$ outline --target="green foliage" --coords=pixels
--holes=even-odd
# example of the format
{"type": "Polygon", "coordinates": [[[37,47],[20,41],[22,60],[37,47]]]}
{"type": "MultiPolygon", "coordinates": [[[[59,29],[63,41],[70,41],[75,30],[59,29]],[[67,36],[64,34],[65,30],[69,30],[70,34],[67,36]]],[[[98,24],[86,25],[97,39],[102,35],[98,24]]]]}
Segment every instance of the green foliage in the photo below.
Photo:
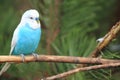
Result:
{"type": "MultiPolygon", "coordinates": [[[[61,6],[61,20],[60,33],[56,39],[53,43],[52,45],[55,53],[57,55],[77,56],[85,56],[85,57],[90,55],[91,51],[95,48],[96,44],[95,37],[101,35],[105,32],[107,32],[102,29],[105,29],[107,30],[107,26],[110,25],[109,21],[107,21],[108,18],[112,13],[112,11],[109,15],[106,13],[110,5],[114,5],[115,4],[111,1],[109,4],[104,1],[99,1],[91,0],[93,1],[83,0],[76,0],[72,1],[64,0],[61,6]],[[97,33],[99,34],[93,33],[97,31],[98,29],[100,33],[101,32],[100,30],[102,30],[101,34],[97,33]],[[101,27],[99,29],[99,26],[103,26],[101,27]],[[103,21],[104,18],[106,21],[103,21]],[[104,11],[105,9],[106,11],[106,12],[104,11]]],[[[89,73],[87,73],[79,74],[79,73],[74,76],[70,77],[69,80],[77,80],[77,79],[81,80],[85,80],[87,79],[91,80],[98,79],[96,80],[108,79],[106,80],[110,79],[108,76],[112,75],[108,72],[111,70],[106,71],[106,73],[103,69],[101,74],[101,70],[97,70],[99,71],[90,71],[90,73],[90,75],[86,76],[85,75],[89,74],[89,73]],[[89,77],[91,76],[94,76],[90,78],[89,77]]],[[[67,71],[75,67],[76,67],[76,65],[70,64],[55,64],[59,66],[56,66],[57,70],[59,70],[58,73],[67,71]]]]}
{"type": "MultiPolygon", "coordinates": [[[[59,17],[59,24],[58,22],[59,27],[60,31],[55,39],[51,44],[51,49],[54,55],[69,56],[82,56],[86,57],[90,55],[90,54],[94,49],[97,43],[96,40],[96,36],[97,38],[103,36],[104,36],[108,29],[111,24],[112,24],[114,16],[113,16],[115,9],[115,1],[117,0],[110,0],[109,2],[104,0],[63,0],[60,2],[59,17]]],[[[78,67],[74,64],[58,63],[50,63],[52,64],[44,63],[31,63],[25,64],[27,63],[23,64],[13,64],[7,72],[14,76],[12,77],[21,77],[26,79],[27,80],[34,80],[36,76],[37,77],[39,78],[53,75],[61,73],[72,69],[78,67]]],[[[1,14],[0,17],[1,18],[0,23],[1,21],[0,28],[0,44],[1,54],[8,54],[10,49],[10,43],[14,29],[18,24],[22,13],[17,8],[13,8],[18,5],[17,1],[13,2],[11,1],[1,0],[0,7],[1,14]]],[[[47,40],[46,35],[48,35],[47,31],[51,31],[50,33],[58,27],[58,26],[54,26],[55,24],[52,20],[56,17],[54,14],[54,7],[52,10],[51,7],[55,6],[55,0],[25,0],[28,2],[25,6],[30,4],[32,8],[35,8],[39,10],[40,14],[40,19],[43,21],[47,28],[42,30],[42,36],[40,44],[37,51],[39,53],[46,53],[47,51],[46,47],[47,43],[46,44],[47,40]]],[[[73,75],[66,78],[68,80],[112,80],[113,78],[111,71],[111,69],[100,69],[102,70],[98,70],[83,72],[77,73],[73,75]]],[[[106,50],[106,51],[102,53],[106,53],[102,56],[105,58],[119,58],[118,54],[120,53],[116,52],[116,54],[111,54],[113,53],[106,50]]],[[[20,6],[24,7],[24,5],[20,6]]]]}
{"type": "Polygon", "coordinates": [[[16,12],[15,14],[13,8],[9,8],[4,11],[3,12],[2,8],[0,8],[1,12],[1,18],[0,23],[1,21],[0,28],[0,43],[1,41],[0,45],[0,49],[1,49],[0,53],[2,54],[6,54],[7,52],[7,55],[10,49],[10,43],[12,36],[13,31],[16,26],[17,26],[18,20],[16,19],[20,18],[16,16],[16,12]]]}

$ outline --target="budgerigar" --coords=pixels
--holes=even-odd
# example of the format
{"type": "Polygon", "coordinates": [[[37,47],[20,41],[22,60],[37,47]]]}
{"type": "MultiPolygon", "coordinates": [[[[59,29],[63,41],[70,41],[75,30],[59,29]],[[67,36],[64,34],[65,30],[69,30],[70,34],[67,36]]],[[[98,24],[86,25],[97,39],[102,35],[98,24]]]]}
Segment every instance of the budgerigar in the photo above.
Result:
{"type": "MultiPolygon", "coordinates": [[[[34,54],[33,55],[35,56],[36,54],[34,53],[36,49],[38,46],[40,40],[41,34],[41,26],[39,20],[39,15],[38,11],[34,9],[29,9],[31,10],[28,10],[23,14],[20,22],[16,29],[15,29],[11,43],[11,46],[10,55],[21,55],[24,62],[24,55],[34,54]]],[[[0,74],[1,76],[3,72],[4,73],[9,67],[10,65],[11,64],[7,62],[3,67],[0,72],[0,74]]]]}

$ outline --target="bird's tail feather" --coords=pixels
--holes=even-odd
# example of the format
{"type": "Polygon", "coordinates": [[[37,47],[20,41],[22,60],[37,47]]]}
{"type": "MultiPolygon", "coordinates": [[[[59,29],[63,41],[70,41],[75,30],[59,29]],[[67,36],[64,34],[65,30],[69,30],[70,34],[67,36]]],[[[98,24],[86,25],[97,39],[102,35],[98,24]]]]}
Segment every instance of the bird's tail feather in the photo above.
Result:
{"type": "Polygon", "coordinates": [[[3,67],[0,72],[0,76],[9,68],[11,64],[7,62],[3,67]]]}

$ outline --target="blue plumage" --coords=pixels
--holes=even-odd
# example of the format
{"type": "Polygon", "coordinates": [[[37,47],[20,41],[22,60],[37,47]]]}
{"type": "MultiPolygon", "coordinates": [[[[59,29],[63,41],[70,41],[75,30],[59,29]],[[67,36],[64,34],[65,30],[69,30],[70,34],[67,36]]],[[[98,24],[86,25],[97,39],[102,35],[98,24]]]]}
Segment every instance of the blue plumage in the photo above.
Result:
{"type": "Polygon", "coordinates": [[[20,27],[18,33],[18,40],[13,50],[12,54],[14,55],[25,54],[23,55],[32,54],[34,52],[35,52],[36,49],[39,43],[40,38],[41,34],[41,29],[40,28],[36,29],[32,29],[28,23],[24,24],[26,25],[22,25],[25,27],[20,27]]]}

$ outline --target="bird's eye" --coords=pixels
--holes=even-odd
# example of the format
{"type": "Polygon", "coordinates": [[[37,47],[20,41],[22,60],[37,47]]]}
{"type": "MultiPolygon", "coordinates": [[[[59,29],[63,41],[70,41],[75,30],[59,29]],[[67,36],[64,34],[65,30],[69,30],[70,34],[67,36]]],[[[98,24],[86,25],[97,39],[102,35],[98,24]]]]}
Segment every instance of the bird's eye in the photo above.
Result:
{"type": "Polygon", "coordinates": [[[33,19],[33,17],[30,17],[30,19],[33,19]]]}

